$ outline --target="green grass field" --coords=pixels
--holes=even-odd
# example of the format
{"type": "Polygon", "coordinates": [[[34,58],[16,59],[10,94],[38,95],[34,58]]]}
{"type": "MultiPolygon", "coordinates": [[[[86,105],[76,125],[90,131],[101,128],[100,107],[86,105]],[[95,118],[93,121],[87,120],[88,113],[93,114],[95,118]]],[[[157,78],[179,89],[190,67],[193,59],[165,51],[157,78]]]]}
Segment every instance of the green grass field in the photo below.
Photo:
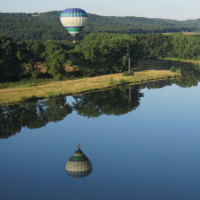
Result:
{"type": "Polygon", "coordinates": [[[76,94],[96,90],[102,90],[109,87],[115,87],[121,83],[132,84],[138,84],[144,82],[151,81],[173,77],[180,76],[180,73],[172,72],[168,70],[157,70],[149,69],[151,70],[140,71],[134,72],[134,76],[125,76],[121,73],[94,77],[90,78],[86,78],[74,80],[59,81],[55,81],[47,83],[29,84],[20,85],[20,87],[11,88],[5,89],[0,89],[0,105],[11,104],[23,101],[40,98],[49,98],[53,96],[57,96],[67,94],[76,94]]]}

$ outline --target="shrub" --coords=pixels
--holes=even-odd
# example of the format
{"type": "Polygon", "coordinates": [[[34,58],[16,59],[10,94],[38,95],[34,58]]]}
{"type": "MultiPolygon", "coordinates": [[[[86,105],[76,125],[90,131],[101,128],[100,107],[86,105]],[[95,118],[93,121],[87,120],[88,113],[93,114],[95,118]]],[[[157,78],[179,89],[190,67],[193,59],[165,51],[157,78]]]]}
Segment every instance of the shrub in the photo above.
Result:
{"type": "Polygon", "coordinates": [[[200,66],[200,64],[198,63],[196,63],[195,66],[199,68],[200,66]]]}
{"type": "Polygon", "coordinates": [[[131,70],[130,73],[128,71],[124,71],[123,74],[123,76],[133,76],[134,74],[133,70],[132,72],[131,70]]]}
{"type": "Polygon", "coordinates": [[[23,102],[26,101],[26,97],[21,97],[20,100],[21,101],[23,102]]]}
{"type": "Polygon", "coordinates": [[[21,96],[20,101],[24,102],[27,101],[36,100],[37,98],[37,96],[33,95],[34,96],[26,97],[22,97],[21,96]]]}
{"type": "Polygon", "coordinates": [[[122,85],[125,85],[126,83],[126,81],[122,79],[118,82],[122,85]]]}
{"type": "Polygon", "coordinates": [[[128,71],[124,71],[123,74],[123,76],[128,76],[129,75],[128,71]]]}
{"type": "Polygon", "coordinates": [[[171,72],[176,72],[176,69],[173,65],[170,69],[171,72]]]}
{"type": "Polygon", "coordinates": [[[28,64],[26,64],[25,67],[26,69],[30,69],[32,67],[28,64]]]}
{"type": "Polygon", "coordinates": [[[87,77],[94,77],[94,73],[92,72],[88,72],[90,73],[84,73],[84,76],[87,77]]]}
{"type": "Polygon", "coordinates": [[[38,98],[36,97],[38,96],[34,95],[27,98],[27,101],[31,100],[29,101],[33,100],[36,100],[38,98]]]}
{"type": "Polygon", "coordinates": [[[113,85],[114,81],[113,83],[113,78],[110,78],[110,84],[113,85]]]}
{"type": "Polygon", "coordinates": [[[9,86],[11,84],[9,82],[6,82],[1,84],[3,89],[4,88],[5,88],[9,86]]]}
{"type": "Polygon", "coordinates": [[[58,73],[56,76],[56,80],[62,80],[63,77],[62,74],[58,73]]]}
{"type": "Polygon", "coordinates": [[[52,92],[48,92],[47,94],[46,92],[47,98],[53,98],[61,95],[61,93],[52,92]]]}
{"type": "Polygon", "coordinates": [[[34,79],[38,78],[40,76],[41,72],[37,71],[35,71],[34,73],[33,71],[32,77],[33,75],[34,79]]]}
{"type": "Polygon", "coordinates": [[[164,79],[168,79],[169,77],[170,76],[166,75],[165,74],[164,79]]]}
{"type": "Polygon", "coordinates": [[[176,72],[177,73],[181,73],[181,69],[177,69],[176,72]]]}

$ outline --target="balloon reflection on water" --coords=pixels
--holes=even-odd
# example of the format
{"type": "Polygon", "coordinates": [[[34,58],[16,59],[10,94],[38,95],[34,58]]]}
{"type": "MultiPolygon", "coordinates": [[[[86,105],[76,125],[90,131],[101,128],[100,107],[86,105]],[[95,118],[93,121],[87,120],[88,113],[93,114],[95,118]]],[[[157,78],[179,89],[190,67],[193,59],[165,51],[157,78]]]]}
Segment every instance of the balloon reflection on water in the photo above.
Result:
{"type": "Polygon", "coordinates": [[[77,145],[78,147],[78,151],[77,149],[68,161],[65,168],[68,175],[75,178],[80,178],[88,176],[91,173],[92,169],[92,165],[90,161],[87,157],[81,150],[79,147],[79,145],[77,145]]]}

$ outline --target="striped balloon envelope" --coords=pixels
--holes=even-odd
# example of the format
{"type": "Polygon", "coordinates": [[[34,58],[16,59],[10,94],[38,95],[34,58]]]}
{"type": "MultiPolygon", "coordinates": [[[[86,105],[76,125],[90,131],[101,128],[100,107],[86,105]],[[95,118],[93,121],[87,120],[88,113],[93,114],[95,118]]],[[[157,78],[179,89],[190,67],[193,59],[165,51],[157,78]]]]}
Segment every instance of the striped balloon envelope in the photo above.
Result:
{"type": "Polygon", "coordinates": [[[84,27],[86,23],[88,18],[87,14],[84,10],[77,8],[70,8],[62,11],[60,15],[60,20],[62,24],[65,28],[70,34],[72,37],[76,38],[77,36],[84,27]]]}
{"type": "Polygon", "coordinates": [[[78,150],[74,152],[74,153],[68,161],[65,168],[67,172],[68,175],[72,177],[79,178],[88,176],[91,173],[92,169],[92,165],[90,161],[87,157],[81,150],[79,147],[78,150]]]}

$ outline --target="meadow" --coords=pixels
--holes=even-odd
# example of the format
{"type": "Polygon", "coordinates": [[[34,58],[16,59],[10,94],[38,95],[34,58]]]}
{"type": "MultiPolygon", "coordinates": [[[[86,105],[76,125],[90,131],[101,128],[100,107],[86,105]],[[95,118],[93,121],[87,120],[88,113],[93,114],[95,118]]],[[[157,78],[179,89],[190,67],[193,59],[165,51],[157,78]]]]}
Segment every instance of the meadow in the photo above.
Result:
{"type": "Polygon", "coordinates": [[[55,96],[66,95],[74,95],[90,91],[98,90],[102,90],[124,84],[137,84],[150,81],[154,81],[162,79],[166,79],[174,77],[180,76],[181,74],[177,72],[171,72],[168,70],[157,70],[149,69],[151,70],[136,71],[133,76],[123,76],[123,73],[112,74],[88,78],[70,80],[60,81],[56,81],[48,83],[29,84],[25,84],[24,87],[15,88],[1,89],[0,92],[0,105],[11,104],[23,101],[26,101],[35,99],[50,98],[55,96]]]}

